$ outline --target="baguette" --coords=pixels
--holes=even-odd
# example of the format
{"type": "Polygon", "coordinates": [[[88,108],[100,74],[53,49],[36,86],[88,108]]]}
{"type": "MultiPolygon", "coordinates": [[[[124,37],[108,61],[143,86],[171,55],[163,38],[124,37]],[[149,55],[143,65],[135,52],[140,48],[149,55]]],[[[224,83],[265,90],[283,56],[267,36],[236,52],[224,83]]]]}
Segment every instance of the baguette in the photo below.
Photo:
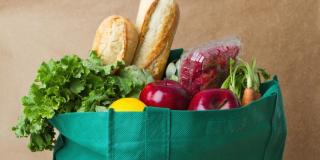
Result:
{"type": "Polygon", "coordinates": [[[127,19],[120,16],[111,16],[102,21],[96,32],[96,35],[93,44],[92,50],[95,50],[102,60],[104,64],[109,64],[122,60],[124,61],[126,65],[130,65],[133,59],[135,51],[137,47],[138,43],[138,33],[133,24],[127,19]]]}
{"type": "Polygon", "coordinates": [[[178,23],[179,17],[179,8],[177,4],[172,0],[141,0],[140,4],[136,24],[139,35],[139,43],[133,62],[133,64],[141,68],[144,68],[151,73],[154,79],[161,79],[163,75],[167,62],[169,56],[170,50],[178,23]]]}

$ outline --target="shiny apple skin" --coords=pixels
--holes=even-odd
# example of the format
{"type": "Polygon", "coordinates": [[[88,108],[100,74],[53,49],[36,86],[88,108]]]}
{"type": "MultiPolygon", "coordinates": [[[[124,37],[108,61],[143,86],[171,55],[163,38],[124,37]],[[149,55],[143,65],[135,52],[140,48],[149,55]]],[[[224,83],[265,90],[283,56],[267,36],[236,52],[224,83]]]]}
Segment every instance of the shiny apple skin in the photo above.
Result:
{"type": "Polygon", "coordinates": [[[140,100],[144,102],[147,106],[161,107],[165,108],[169,108],[173,110],[186,110],[190,101],[191,97],[187,90],[179,83],[175,81],[169,80],[161,80],[163,81],[158,81],[152,82],[146,85],[140,94],[140,100]]]}
{"type": "Polygon", "coordinates": [[[189,105],[188,110],[216,110],[231,109],[239,107],[239,102],[236,97],[230,90],[226,89],[208,89],[199,92],[195,94],[191,101],[189,105]]]}

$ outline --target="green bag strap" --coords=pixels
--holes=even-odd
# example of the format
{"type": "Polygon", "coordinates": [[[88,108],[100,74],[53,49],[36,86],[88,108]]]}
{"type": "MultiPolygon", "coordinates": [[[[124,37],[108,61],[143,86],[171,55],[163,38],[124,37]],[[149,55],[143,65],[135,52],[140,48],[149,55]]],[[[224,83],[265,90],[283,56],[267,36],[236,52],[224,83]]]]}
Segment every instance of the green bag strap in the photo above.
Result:
{"type": "Polygon", "coordinates": [[[114,159],[113,148],[113,137],[114,131],[113,127],[114,127],[113,125],[114,111],[112,108],[110,108],[107,113],[108,115],[108,122],[106,124],[108,129],[107,134],[107,143],[108,141],[106,152],[107,150],[106,158],[107,156],[107,160],[112,160],[114,159]]]}
{"type": "Polygon", "coordinates": [[[281,92],[279,86],[277,77],[275,76],[273,80],[275,84],[269,89],[275,93],[272,93],[276,96],[275,107],[272,119],[271,130],[270,138],[266,147],[265,153],[264,160],[280,160],[283,158],[283,154],[285,143],[287,129],[286,126],[285,117],[281,92]]]}
{"type": "Polygon", "coordinates": [[[166,108],[146,107],[145,112],[145,160],[169,160],[170,142],[170,109],[166,108]]]}

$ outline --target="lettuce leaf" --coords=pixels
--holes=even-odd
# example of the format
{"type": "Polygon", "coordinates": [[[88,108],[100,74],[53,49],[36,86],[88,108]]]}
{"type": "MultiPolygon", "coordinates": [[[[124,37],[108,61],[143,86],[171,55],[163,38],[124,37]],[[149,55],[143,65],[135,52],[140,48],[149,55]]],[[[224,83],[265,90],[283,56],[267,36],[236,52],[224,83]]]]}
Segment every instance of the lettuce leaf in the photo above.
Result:
{"type": "Polygon", "coordinates": [[[93,50],[87,60],[81,60],[77,55],[67,55],[59,60],[51,60],[41,64],[34,81],[30,88],[28,95],[22,97],[23,112],[16,125],[12,128],[17,137],[29,137],[30,141],[28,145],[31,151],[51,150],[54,146],[54,139],[55,133],[53,128],[48,121],[58,114],[69,112],[85,112],[106,111],[108,106],[114,101],[123,97],[137,97],[144,86],[149,82],[153,81],[151,75],[145,71],[135,66],[124,67],[124,61],[118,61],[113,64],[107,65],[103,65],[101,60],[93,50]]]}

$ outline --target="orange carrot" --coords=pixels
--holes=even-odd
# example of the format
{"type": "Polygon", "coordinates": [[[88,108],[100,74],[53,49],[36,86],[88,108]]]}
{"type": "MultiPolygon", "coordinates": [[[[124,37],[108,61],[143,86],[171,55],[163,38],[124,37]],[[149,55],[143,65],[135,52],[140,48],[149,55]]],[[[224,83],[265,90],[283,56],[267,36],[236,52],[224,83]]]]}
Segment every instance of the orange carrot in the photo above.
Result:
{"type": "Polygon", "coordinates": [[[260,93],[252,88],[245,88],[243,93],[241,105],[243,106],[248,104],[255,100],[260,98],[261,94],[260,96],[260,93]]]}
{"type": "Polygon", "coordinates": [[[238,63],[232,60],[230,60],[229,65],[229,75],[223,83],[221,87],[222,88],[231,90],[237,97],[241,101],[241,105],[244,106],[260,98],[262,96],[261,95],[259,90],[261,81],[260,76],[262,76],[265,80],[269,78],[270,76],[268,72],[265,69],[256,67],[256,61],[254,60],[250,63],[244,61],[238,58],[239,62],[238,63]]]}

